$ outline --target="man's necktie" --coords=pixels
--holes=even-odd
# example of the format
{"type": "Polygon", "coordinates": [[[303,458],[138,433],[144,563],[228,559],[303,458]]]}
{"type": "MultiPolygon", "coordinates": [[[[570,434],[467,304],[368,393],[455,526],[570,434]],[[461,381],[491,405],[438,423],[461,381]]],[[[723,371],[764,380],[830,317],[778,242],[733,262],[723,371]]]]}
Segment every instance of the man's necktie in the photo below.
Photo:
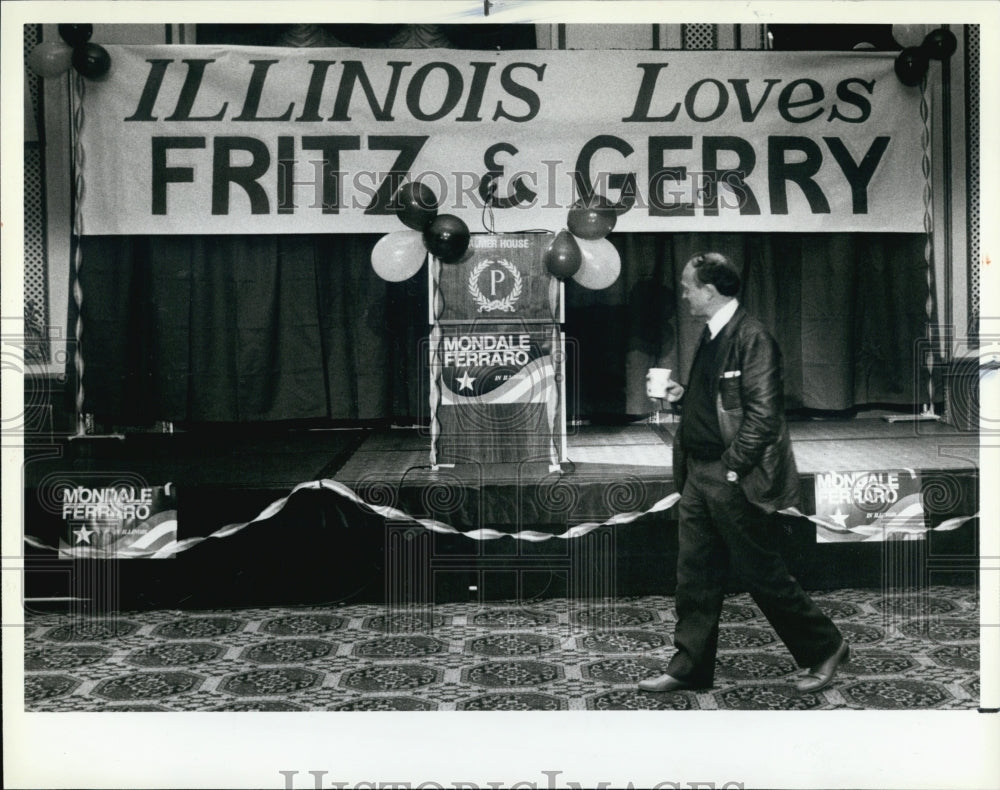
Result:
{"type": "Polygon", "coordinates": [[[711,338],[711,333],[708,324],[706,323],[701,334],[699,342],[699,348],[710,342],[711,338]]]}

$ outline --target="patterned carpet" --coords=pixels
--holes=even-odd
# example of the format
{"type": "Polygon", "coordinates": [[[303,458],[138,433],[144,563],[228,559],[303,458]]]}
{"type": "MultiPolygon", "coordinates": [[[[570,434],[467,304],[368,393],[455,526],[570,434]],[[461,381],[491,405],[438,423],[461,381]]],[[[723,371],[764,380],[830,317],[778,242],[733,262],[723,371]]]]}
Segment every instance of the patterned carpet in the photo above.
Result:
{"type": "Polygon", "coordinates": [[[725,603],[715,686],[711,691],[655,694],[638,691],[636,681],[663,672],[672,653],[673,599],[656,595],[599,602],[558,599],[518,603],[446,604],[423,610],[391,609],[378,605],[126,613],[100,616],[34,615],[27,620],[25,643],[25,706],[28,711],[626,710],[648,709],[826,710],[837,709],[975,709],[979,698],[978,591],[971,587],[933,587],[918,591],[843,590],[815,596],[817,603],[836,620],[852,646],[852,659],[833,686],[816,694],[797,694],[793,687],[797,668],[747,595],[731,596],[725,603]]]}

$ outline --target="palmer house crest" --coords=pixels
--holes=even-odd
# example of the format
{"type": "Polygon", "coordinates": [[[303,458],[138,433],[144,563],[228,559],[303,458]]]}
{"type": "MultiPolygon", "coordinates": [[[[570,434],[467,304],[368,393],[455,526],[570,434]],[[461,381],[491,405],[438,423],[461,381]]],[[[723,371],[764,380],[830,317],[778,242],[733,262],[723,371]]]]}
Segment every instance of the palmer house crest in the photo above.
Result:
{"type": "Polygon", "coordinates": [[[515,266],[505,259],[485,259],[475,266],[469,277],[468,290],[475,301],[479,312],[514,312],[516,303],[522,291],[523,285],[522,277],[515,266]],[[480,288],[480,279],[483,273],[489,271],[488,297],[480,288]],[[505,295],[499,295],[509,287],[511,289],[505,295]]]}

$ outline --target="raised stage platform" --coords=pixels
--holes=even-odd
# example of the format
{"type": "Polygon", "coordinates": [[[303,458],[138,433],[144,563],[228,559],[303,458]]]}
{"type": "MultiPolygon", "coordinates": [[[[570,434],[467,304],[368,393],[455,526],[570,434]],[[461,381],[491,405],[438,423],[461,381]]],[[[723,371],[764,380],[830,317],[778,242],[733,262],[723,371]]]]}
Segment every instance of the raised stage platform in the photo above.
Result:
{"type": "MultiPolygon", "coordinates": [[[[406,602],[577,595],[596,596],[671,592],[676,548],[675,509],[644,513],[674,492],[670,446],[673,424],[575,428],[568,437],[568,463],[562,473],[550,471],[547,458],[512,464],[467,464],[431,469],[426,431],[416,429],[275,431],[253,426],[253,432],[146,434],[120,440],[86,439],[27,448],[24,472],[26,533],[46,546],[55,546],[68,529],[52,502],[59,485],[116,485],[128,480],[176,487],[178,540],[211,535],[226,526],[251,521],[276,501],[289,497],[279,511],[224,538],[208,538],[167,560],[59,560],[54,552],[28,547],[25,589],[27,598],[114,598],[105,604],[125,608],[157,605],[198,606],[362,600],[406,602]],[[380,513],[320,486],[291,491],[304,483],[326,480],[341,483],[380,513]],[[582,537],[566,537],[567,529],[600,523],[631,513],[627,521],[596,527],[582,537]],[[545,536],[531,541],[493,535],[524,530],[545,536]],[[434,531],[409,518],[447,525],[454,532],[434,531]]],[[[976,583],[978,518],[942,533],[932,529],[943,521],[978,513],[978,436],[938,422],[889,423],[879,419],[791,421],[790,428],[802,482],[802,513],[816,514],[815,478],[830,472],[903,471],[919,481],[926,535],[918,541],[817,543],[817,525],[804,518],[786,517],[781,549],[808,589],[888,585],[921,578],[929,583],[976,583]]]]}
{"type": "MultiPolygon", "coordinates": [[[[580,427],[568,436],[568,465],[564,473],[550,472],[547,457],[514,464],[466,464],[434,470],[428,464],[427,439],[416,431],[398,430],[367,437],[333,476],[371,501],[397,501],[412,515],[452,514],[454,521],[466,528],[502,525],[526,528],[571,524],[581,520],[604,519],[624,511],[643,510],[674,491],[671,452],[673,424],[636,424],[612,427],[580,427]]],[[[816,474],[838,471],[912,470],[951,477],[978,470],[978,437],[938,422],[890,423],[877,419],[860,420],[791,422],[790,431],[803,487],[803,508],[813,513],[812,483],[816,474]]]]}

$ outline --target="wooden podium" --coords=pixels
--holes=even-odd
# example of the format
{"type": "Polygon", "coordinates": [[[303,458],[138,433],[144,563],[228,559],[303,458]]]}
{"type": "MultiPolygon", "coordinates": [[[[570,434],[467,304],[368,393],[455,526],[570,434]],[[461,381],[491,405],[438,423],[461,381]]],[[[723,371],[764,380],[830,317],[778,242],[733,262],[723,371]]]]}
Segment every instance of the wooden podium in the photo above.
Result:
{"type": "Polygon", "coordinates": [[[429,265],[430,379],[431,467],[464,463],[503,463],[546,462],[554,472],[566,458],[565,360],[563,284],[547,272],[542,258],[553,236],[545,233],[473,234],[465,261],[445,265],[432,256],[429,265]]]}

